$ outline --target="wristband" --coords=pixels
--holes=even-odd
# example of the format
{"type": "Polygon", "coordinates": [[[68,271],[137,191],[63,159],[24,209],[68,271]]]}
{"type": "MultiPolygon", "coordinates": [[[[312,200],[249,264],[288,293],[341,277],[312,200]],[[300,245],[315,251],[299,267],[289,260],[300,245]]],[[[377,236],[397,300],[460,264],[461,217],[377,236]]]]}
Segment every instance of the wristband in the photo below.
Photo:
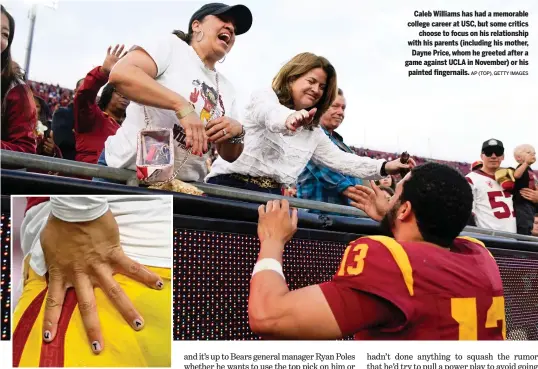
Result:
{"type": "Polygon", "coordinates": [[[195,111],[194,105],[191,102],[188,106],[178,109],[175,113],[178,119],[180,120],[184,118],[188,115],[195,111]]]}
{"type": "Polygon", "coordinates": [[[255,264],[252,274],[252,278],[256,273],[267,270],[271,270],[276,272],[280,275],[281,275],[285,282],[286,279],[283,273],[282,264],[275,259],[271,258],[265,258],[260,260],[255,264]]]}
{"type": "Polygon", "coordinates": [[[388,175],[386,171],[385,167],[387,163],[386,161],[384,162],[383,163],[381,167],[380,174],[382,177],[386,177],[388,175]]]}

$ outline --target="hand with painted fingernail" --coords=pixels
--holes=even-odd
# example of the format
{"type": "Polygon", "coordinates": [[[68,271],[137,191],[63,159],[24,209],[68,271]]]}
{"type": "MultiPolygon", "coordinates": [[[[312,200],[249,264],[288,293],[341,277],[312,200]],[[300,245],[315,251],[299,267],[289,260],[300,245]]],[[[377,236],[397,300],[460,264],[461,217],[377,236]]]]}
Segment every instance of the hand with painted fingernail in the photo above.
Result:
{"type": "Polygon", "coordinates": [[[148,269],[125,255],[121,247],[118,226],[111,212],[107,211],[104,215],[92,221],[84,222],[67,222],[50,215],[46,225],[41,234],[40,240],[48,269],[48,288],[46,300],[43,327],[43,340],[50,343],[55,339],[64,300],[68,288],[75,288],[78,305],[88,339],[88,346],[96,355],[106,348],[102,337],[94,288],[101,288],[130,326],[137,331],[143,329],[145,323],[143,318],[113,276],[117,273],[123,274],[157,290],[162,289],[164,285],[162,280],[148,269]]]}
{"type": "Polygon", "coordinates": [[[317,108],[313,108],[308,111],[304,109],[299,111],[296,111],[288,116],[285,123],[288,130],[294,132],[300,127],[308,125],[312,122],[317,112],[317,108]]]}

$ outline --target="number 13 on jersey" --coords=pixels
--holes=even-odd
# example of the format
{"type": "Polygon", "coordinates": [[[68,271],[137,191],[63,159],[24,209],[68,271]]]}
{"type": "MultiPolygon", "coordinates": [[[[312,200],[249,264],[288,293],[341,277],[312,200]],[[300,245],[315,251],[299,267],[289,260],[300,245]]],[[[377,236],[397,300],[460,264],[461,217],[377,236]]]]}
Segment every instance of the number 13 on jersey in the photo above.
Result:
{"type": "Polygon", "coordinates": [[[341,264],[338,271],[338,276],[351,275],[358,275],[363,272],[365,260],[368,250],[368,244],[358,244],[356,245],[351,245],[346,248],[341,264]],[[350,251],[353,257],[352,261],[352,265],[349,265],[347,261],[350,255],[350,251]]]}

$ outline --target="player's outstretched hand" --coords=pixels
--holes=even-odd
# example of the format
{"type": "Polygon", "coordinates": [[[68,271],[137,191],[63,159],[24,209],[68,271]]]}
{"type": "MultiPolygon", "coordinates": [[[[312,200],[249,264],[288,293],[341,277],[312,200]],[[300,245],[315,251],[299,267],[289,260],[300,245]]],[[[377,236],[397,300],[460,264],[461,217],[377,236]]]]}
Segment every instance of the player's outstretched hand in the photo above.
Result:
{"type": "Polygon", "coordinates": [[[164,283],[158,276],[125,255],[120,245],[118,226],[112,213],[109,211],[93,221],[83,222],[67,222],[51,215],[40,237],[46,263],[48,267],[48,285],[43,326],[43,340],[48,343],[52,342],[55,338],[67,288],[74,287],[80,311],[91,349],[96,354],[100,353],[104,347],[93,287],[100,287],[134,330],[141,330],[144,326],[144,320],[119,284],[113,279],[113,274],[120,273],[130,277],[154,289],[162,289],[164,283]]]}
{"type": "Polygon", "coordinates": [[[365,186],[359,185],[352,187],[348,187],[344,193],[351,201],[351,205],[365,212],[368,216],[377,221],[381,221],[390,208],[390,204],[387,200],[385,193],[376,185],[374,181],[370,181],[371,189],[365,186]]]}
{"type": "Polygon", "coordinates": [[[285,200],[271,200],[273,201],[268,201],[266,205],[260,205],[259,210],[258,234],[261,243],[268,241],[273,241],[282,245],[282,246],[290,240],[291,240],[297,229],[298,218],[297,211],[294,207],[290,213],[289,201],[285,200]]]}

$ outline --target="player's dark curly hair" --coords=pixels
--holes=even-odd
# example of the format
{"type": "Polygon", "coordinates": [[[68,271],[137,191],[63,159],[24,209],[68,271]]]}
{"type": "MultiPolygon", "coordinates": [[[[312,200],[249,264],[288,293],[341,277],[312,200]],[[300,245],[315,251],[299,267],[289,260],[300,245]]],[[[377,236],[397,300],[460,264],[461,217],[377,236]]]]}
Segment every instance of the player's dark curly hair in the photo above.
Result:
{"type": "Polygon", "coordinates": [[[416,167],[412,170],[411,178],[404,183],[401,198],[401,203],[410,202],[416,218],[418,227],[424,241],[446,247],[450,246],[466,225],[471,215],[472,210],[473,196],[470,186],[464,177],[456,170],[448,166],[436,163],[427,163],[416,167]]]}

